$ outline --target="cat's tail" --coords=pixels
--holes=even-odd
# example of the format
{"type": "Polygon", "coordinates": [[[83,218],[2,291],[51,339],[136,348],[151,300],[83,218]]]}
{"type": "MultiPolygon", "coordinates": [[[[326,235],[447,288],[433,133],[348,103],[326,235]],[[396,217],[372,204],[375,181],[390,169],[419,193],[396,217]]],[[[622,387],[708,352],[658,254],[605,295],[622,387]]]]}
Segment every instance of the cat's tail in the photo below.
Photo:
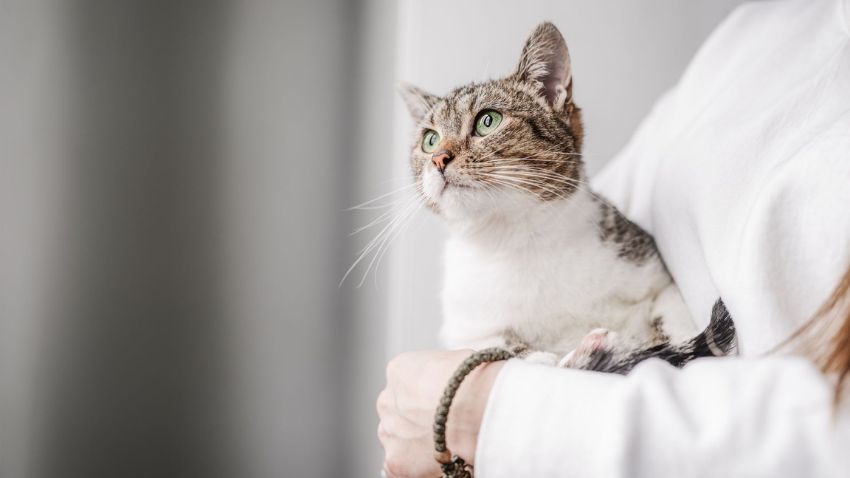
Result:
{"type": "Polygon", "coordinates": [[[612,373],[626,374],[639,363],[650,358],[657,358],[665,361],[677,367],[681,367],[693,360],[701,357],[724,356],[737,354],[737,337],[733,320],[720,297],[713,306],[710,322],[704,331],[692,338],[680,344],[663,344],[636,351],[624,353],[602,349],[593,352],[587,365],[583,369],[612,373]]]}

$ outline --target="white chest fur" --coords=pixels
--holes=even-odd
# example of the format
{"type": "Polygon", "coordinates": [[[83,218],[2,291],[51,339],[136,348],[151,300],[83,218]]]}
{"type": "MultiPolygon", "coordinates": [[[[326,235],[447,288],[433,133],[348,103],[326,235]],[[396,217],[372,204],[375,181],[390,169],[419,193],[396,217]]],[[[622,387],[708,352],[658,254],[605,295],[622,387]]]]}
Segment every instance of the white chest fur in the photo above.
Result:
{"type": "Polygon", "coordinates": [[[601,327],[618,332],[626,342],[645,344],[653,333],[652,319],[663,312],[666,331],[676,341],[694,333],[693,323],[668,273],[656,255],[640,264],[620,257],[616,245],[603,242],[598,231],[598,204],[586,193],[578,192],[568,199],[546,203],[525,204],[522,214],[513,213],[509,207],[503,215],[448,218],[453,234],[447,244],[443,297],[444,319],[441,335],[447,347],[479,347],[502,344],[502,334],[507,331],[517,334],[534,348],[562,354],[572,350],[583,336],[593,329],[601,327]],[[663,304],[656,299],[664,296],[663,304]]]}

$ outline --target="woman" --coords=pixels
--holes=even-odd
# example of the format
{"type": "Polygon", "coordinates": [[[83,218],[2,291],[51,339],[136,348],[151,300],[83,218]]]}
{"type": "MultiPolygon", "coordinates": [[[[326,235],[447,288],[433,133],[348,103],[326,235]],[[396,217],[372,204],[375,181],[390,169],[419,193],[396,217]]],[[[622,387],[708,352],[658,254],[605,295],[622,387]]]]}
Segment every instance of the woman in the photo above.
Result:
{"type": "MultiPolygon", "coordinates": [[[[626,377],[540,366],[515,360],[483,366],[463,383],[448,420],[448,446],[475,466],[477,478],[532,476],[647,476],[850,476],[850,393],[842,397],[850,368],[850,25],[850,0],[799,0],[745,5],[734,12],[702,47],[674,90],[661,99],[624,151],[595,179],[596,187],[634,220],[655,235],[658,246],[700,326],[707,325],[711,305],[721,296],[737,324],[741,357],[699,360],[679,371],[660,361],[646,361],[626,377]]],[[[431,423],[435,404],[449,376],[470,351],[430,351],[400,355],[387,366],[388,383],[378,400],[379,436],[386,452],[385,473],[391,477],[434,477],[440,474],[432,455],[431,423]]]]}

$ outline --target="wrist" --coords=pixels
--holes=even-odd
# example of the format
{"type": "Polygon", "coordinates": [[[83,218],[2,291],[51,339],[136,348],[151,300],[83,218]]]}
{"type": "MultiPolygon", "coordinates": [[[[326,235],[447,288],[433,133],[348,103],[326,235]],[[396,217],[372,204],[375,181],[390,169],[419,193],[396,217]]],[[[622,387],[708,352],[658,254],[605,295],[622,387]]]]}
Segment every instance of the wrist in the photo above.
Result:
{"type": "Polygon", "coordinates": [[[487,403],[495,381],[505,362],[501,361],[482,364],[467,376],[460,386],[449,414],[447,426],[447,444],[452,451],[460,456],[468,463],[473,463],[478,440],[478,436],[487,403]]]}

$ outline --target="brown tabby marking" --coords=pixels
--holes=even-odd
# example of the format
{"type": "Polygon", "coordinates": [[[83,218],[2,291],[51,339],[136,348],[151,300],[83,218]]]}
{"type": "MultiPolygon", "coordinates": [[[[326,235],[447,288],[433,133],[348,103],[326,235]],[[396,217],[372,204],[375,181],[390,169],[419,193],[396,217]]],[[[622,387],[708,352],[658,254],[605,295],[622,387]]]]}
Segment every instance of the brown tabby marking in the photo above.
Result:
{"type": "Polygon", "coordinates": [[[599,224],[600,236],[603,242],[611,242],[617,245],[619,256],[632,262],[640,264],[644,263],[650,258],[657,254],[657,250],[654,238],[636,224],[630,221],[613,206],[606,202],[600,200],[600,207],[601,215],[599,224]]]}

